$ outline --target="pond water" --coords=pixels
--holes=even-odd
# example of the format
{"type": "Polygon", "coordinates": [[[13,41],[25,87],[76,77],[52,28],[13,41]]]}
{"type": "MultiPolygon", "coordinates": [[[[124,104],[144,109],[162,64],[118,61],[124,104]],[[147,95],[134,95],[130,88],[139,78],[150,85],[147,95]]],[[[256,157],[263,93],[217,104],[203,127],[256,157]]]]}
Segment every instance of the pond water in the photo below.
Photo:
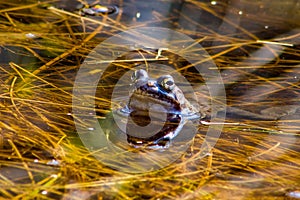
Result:
{"type": "Polygon", "coordinates": [[[251,1],[247,0],[219,1],[191,0],[187,1],[175,0],[136,1],[132,0],[82,1],[65,0],[57,1],[7,1],[0,3],[0,185],[0,197],[7,199],[13,198],[22,199],[193,199],[299,199],[300,193],[300,83],[300,1],[295,0],[281,1],[251,1]],[[167,117],[163,112],[149,113],[152,109],[177,111],[167,116],[168,121],[155,137],[145,136],[150,134],[151,126],[130,127],[130,118],[113,114],[118,110],[129,107],[137,120],[153,118],[167,117]],[[187,120],[181,112],[190,103],[199,110],[199,119],[187,120]],[[145,69],[151,78],[146,80],[131,77],[136,69],[145,69]],[[153,138],[157,141],[164,141],[162,145],[154,145],[149,138],[153,138]],[[148,148],[142,145],[146,141],[157,148],[148,148]],[[136,93],[135,97],[130,96],[142,86],[147,89],[136,93]],[[174,79],[158,78],[170,74],[174,79]],[[175,93],[173,87],[179,88],[175,93]]]}

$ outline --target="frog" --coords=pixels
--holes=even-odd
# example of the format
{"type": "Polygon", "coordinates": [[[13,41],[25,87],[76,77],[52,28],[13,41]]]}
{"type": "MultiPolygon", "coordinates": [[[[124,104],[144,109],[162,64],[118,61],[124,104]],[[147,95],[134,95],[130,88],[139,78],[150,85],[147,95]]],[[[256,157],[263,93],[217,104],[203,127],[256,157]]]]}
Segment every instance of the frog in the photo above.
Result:
{"type": "Polygon", "coordinates": [[[127,142],[132,146],[137,147],[141,146],[154,147],[165,147],[169,146],[171,141],[176,137],[187,120],[196,120],[202,117],[199,109],[190,102],[185,96],[182,90],[176,84],[173,77],[170,75],[163,75],[157,78],[151,78],[146,70],[142,69],[133,71],[131,78],[131,89],[129,92],[129,99],[127,105],[120,109],[118,113],[123,116],[128,117],[127,128],[126,132],[127,136],[127,142]],[[147,126],[151,122],[151,129],[158,127],[157,132],[153,133],[148,133],[144,131],[139,131],[137,126],[143,127],[147,126]]]}

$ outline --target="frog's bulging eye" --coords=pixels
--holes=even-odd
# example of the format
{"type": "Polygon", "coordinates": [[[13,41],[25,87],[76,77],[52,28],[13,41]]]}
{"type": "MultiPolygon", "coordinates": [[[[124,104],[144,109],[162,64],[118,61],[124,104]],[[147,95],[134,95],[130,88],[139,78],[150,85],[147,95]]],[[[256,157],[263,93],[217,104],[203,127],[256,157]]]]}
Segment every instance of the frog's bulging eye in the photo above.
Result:
{"type": "Polygon", "coordinates": [[[166,82],[165,83],[166,85],[171,86],[175,83],[169,80],[166,82]]]}
{"type": "Polygon", "coordinates": [[[146,79],[148,78],[148,74],[145,70],[141,69],[139,70],[134,71],[131,77],[131,80],[134,82],[138,81],[136,80],[146,79]]]}
{"type": "Polygon", "coordinates": [[[175,85],[173,77],[169,75],[165,75],[167,76],[163,76],[158,79],[158,83],[165,89],[170,91],[174,89],[175,85]]]}

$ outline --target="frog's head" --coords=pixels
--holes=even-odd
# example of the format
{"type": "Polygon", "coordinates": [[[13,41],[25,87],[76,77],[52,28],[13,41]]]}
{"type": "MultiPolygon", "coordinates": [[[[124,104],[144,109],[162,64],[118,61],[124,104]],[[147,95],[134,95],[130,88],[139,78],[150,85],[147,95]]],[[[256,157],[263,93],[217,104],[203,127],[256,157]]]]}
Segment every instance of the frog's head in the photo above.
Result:
{"type": "Polygon", "coordinates": [[[168,75],[164,75],[156,79],[150,79],[147,72],[142,69],[135,71],[132,75],[132,79],[134,87],[128,103],[128,109],[132,112],[136,112],[140,115],[147,115],[149,111],[158,113],[162,112],[175,115],[180,115],[180,116],[189,118],[191,116],[195,116],[198,112],[189,102],[184,96],[183,92],[177,87],[172,76],[168,75]]]}

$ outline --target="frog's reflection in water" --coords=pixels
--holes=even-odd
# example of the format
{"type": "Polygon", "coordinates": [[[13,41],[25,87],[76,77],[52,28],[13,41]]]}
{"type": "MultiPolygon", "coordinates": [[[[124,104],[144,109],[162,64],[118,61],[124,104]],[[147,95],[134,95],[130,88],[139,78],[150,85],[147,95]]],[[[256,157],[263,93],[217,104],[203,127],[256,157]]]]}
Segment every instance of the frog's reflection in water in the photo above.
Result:
{"type": "Polygon", "coordinates": [[[129,116],[130,116],[126,127],[126,131],[127,139],[128,143],[136,147],[142,146],[155,147],[168,147],[172,139],[178,135],[181,130],[183,126],[184,122],[181,116],[167,113],[166,119],[162,119],[158,116],[157,118],[155,117],[150,118],[149,116],[142,116],[135,112],[131,112],[129,116]],[[146,132],[142,130],[138,127],[143,127],[146,131],[146,132]]]}
{"type": "Polygon", "coordinates": [[[188,120],[183,118],[179,115],[167,114],[165,119],[158,117],[153,116],[149,117],[145,116],[137,115],[134,112],[129,115],[125,117],[119,113],[114,113],[114,115],[111,114],[107,116],[105,121],[111,124],[104,123],[107,125],[103,128],[110,131],[106,131],[107,138],[112,144],[125,150],[128,150],[133,148],[139,150],[166,150],[168,149],[172,151],[173,148],[180,148],[186,149],[190,144],[195,135],[197,128],[199,120],[188,120]]]}
{"type": "Polygon", "coordinates": [[[93,149],[96,150],[94,155],[103,163],[115,169],[131,173],[141,173],[160,169],[178,160],[187,150],[192,144],[195,133],[196,135],[199,120],[194,121],[185,119],[178,115],[163,121],[159,118],[157,119],[151,116],[151,122],[147,118],[138,115],[130,117],[128,114],[127,118],[120,114],[114,113],[109,113],[105,119],[100,122],[102,128],[106,136],[106,142],[105,147],[97,142],[93,149]],[[149,122],[149,128],[145,128],[149,122]],[[141,126],[141,123],[144,123],[145,127],[141,126]],[[157,128],[159,130],[155,132],[157,128]]]}

